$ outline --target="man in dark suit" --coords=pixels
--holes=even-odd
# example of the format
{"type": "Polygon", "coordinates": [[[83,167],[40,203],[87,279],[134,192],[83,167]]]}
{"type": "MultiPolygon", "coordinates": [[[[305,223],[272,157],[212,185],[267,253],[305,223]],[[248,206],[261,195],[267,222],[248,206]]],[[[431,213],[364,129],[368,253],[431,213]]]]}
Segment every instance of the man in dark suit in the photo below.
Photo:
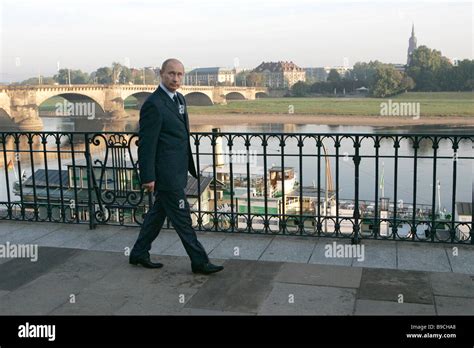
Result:
{"type": "Polygon", "coordinates": [[[184,73],[184,65],[176,59],[168,59],[163,63],[160,73],[162,82],[152,95],[147,98],[140,111],[138,150],[138,158],[141,183],[145,191],[154,192],[155,198],[155,203],[147,213],[137,240],[130,254],[129,262],[135,265],[139,264],[148,268],[159,268],[164,266],[160,263],[153,263],[150,259],[149,251],[152,243],[158,235],[163,225],[165,218],[169,218],[191,260],[191,268],[194,273],[210,274],[220,271],[224,268],[210,263],[206,251],[198,240],[192,225],[189,205],[185,193],[189,171],[193,177],[198,178],[192,155],[189,138],[189,121],[184,96],[176,91],[180,86],[184,73]]]}

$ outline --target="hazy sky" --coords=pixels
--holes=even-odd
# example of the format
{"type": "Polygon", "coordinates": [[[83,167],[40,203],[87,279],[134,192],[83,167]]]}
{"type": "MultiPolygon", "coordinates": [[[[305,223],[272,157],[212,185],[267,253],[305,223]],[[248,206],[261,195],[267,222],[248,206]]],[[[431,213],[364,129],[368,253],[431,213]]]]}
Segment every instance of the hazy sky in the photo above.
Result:
{"type": "Polygon", "coordinates": [[[419,44],[437,49],[450,58],[473,58],[473,1],[386,1],[248,0],[172,0],[0,0],[1,8],[0,81],[9,82],[39,75],[54,75],[58,66],[90,72],[101,66],[109,66],[113,60],[134,67],[159,66],[166,57],[181,58],[186,67],[222,66],[232,67],[237,63],[240,67],[253,68],[263,61],[292,60],[301,67],[352,64],[358,61],[377,60],[394,63],[405,63],[412,21],[419,44]]]}

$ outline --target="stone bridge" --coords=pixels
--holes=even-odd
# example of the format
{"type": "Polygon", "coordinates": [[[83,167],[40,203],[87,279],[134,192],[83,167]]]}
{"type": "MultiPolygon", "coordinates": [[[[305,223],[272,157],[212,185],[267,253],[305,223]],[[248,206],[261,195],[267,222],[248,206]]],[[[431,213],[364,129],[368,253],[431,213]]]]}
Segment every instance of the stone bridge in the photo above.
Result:
{"type": "MultiPolygon", "coordinates": [[[[38,111],[41,104],[52,97],[60,96],[72,103],[94,102],[97,114],[117,118],[124,116],[124,100],[132,95],[137,99],[139,108],[145,100],[157,87],[156,85],[39,85],[37,86],[0,86],[0,117],[12,120],[21,130],[37,129],[42,127],[42,122],[38,111]]],[[[235,99],[252,100],[261,97],[269,96],[267,88],[259,87],[213,86],[182,86],[178,91],[185,96],[189,105],[202,105],[225,104],[227,100],[235,99]]]]}

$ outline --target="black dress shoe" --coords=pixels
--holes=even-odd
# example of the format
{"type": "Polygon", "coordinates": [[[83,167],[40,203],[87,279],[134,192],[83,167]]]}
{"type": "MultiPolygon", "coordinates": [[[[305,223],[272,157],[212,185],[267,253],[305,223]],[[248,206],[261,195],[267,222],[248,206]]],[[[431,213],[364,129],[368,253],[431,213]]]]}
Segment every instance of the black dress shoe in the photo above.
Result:
{"type": "Polygon", "coordinates": [[[137,265],[139,264],[146,268],[159,268],[163,267],[163,264],[159,263],[155,263],[151,262],[150,258],[142,257],[143,258],[130,257],[129,259],[129,263],[133,265],[137,265]]]}
{"type": "Polygon", "coordinates": [[[224,267],[222,266],[213,265],[212,263],[207,263],[202,265],[196,266],[197,265],[192,265],[192,272],[194,273],[207,274],[205,275],[218,272],[224,269],[224,267]]]}

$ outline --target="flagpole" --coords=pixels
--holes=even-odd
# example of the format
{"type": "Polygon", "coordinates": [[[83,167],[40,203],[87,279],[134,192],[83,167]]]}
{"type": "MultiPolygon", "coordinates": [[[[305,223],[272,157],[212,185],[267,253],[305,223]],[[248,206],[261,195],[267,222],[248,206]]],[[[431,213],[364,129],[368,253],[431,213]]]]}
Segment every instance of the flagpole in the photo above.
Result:
{"type": "Polygon", "coordinates": [[[382,198],[385,197],[384,192],[384,161],[382,161],[382,173],[380,181],[380,185],[379,186],[381,190],[381,196],[382,198]]]}

